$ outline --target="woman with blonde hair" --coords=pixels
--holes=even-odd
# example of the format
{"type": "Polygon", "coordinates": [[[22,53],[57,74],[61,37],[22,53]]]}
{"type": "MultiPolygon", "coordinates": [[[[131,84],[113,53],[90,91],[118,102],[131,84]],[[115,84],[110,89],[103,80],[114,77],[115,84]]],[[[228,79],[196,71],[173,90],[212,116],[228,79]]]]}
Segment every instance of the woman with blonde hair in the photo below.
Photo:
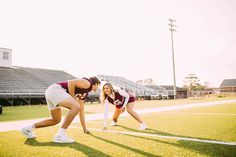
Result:
{"type": "Polygon", "coordinates": [[[114,113],[113,116],[113,121],[111,124],[111,126],[115,126],[121,113],[123,113],[125,110],[126,107],[127,112],[140,123],[140,130],[142,130],[146,129],[146,125],[141,119],[137,113],[133,110],[135,102],[135,97],[132,95],[123,90],[120,89],[116,91],[113,87],[111,83],[107,83],[102,87],[101,96],[101,100],[105,107],[104,116],[104,126],[103,130],[106,130],[108,125],[107,123],[109,108],[109,104],[115,105],[116,108],[114,113]]]}

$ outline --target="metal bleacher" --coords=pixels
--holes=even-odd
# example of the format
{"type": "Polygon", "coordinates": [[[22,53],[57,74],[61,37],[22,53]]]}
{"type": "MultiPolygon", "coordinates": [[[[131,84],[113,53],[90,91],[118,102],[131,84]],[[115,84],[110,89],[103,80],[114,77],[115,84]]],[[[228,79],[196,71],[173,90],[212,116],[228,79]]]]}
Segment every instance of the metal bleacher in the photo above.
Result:
{"type": "Polygon", "coordinates": [[[128,91],[130,91],[134,93],[139,96],[146,95],[162,95],[165,91],[165,89],[161,88],[160,89],[156,89],[150,88],[134,82],[122,77],[117,76],[103,75],[99,75],[99,77],[100,79],[111,83],[114,84],[119,87],[128,91]]]}
{"type": "Polygon", "coordinates": [[[15,98],[37,98],[44,97],[45,90],[47,89],[50,84],[71,79],[75,79],[75,77],[65,72],[58,70],[50,70],[33,68],[17,67],[0,67],[0,99],[15,98]]]}

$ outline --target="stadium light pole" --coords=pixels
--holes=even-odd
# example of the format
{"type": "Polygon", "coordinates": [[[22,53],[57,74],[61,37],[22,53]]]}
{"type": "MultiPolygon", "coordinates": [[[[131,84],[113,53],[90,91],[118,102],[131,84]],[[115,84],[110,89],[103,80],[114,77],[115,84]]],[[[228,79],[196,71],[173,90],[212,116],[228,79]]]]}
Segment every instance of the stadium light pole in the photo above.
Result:
{"type": "Polygon", "coordinates": [[[176,98],[176,84],[175,69],[175,64],[174,53],[174,49],[173,36],[173,32],[177,30],[175,29],[173,29],[177,26],[172,23],[177,22],[175,20],[171,19],[169,19],[170,24],[169,22],[170,29],[169,27],[169,29],[171,33],[171,37],[172,49],[172,56],[173,70],[174,85],[173,87],[174,97],[175,100],[176,98]]]}

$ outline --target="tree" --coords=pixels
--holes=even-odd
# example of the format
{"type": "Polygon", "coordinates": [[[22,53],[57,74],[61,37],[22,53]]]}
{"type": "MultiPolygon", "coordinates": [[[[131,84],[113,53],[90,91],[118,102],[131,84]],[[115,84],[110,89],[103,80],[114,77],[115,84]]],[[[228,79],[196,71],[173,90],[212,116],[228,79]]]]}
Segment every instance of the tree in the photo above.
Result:
{"type": "Polygon", "coordinates": [[[184,83],[183,87],[187,89],[189,91],[193,91],[191,90],[198,91],[205,89],[203,88],[205,87],[200,84],[200,79],[195,75],[197,74],[187,74],[189,75],[185,77],[183,81],[183,85],[184,83]]]}
{"type": "Polygon", "coordinates": [[[204,89],[211,88],[211,82],[209,81],[204,81],[204,84],[203,82],[204,89]]]}

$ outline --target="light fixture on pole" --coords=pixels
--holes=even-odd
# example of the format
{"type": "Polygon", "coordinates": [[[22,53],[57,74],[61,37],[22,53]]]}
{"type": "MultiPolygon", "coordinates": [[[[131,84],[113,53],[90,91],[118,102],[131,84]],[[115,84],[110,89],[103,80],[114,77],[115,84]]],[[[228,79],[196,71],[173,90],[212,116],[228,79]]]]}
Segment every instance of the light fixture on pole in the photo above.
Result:
{"type": "Polygon", "coordinates": [[[176,85],[175,70],[175,64],[174,53],[174,49],[173,36],[173,32],[177,30],[175,29],[173,29],[177,26],[172,23],[177,22],[175,20],[171,19],[169,19],[170,24],[169,22],[170,29],[169,27],[169,29],[171,32],[171,36],[172,50],[172,57],[173,67],[173,71],[174,85],[173,87],[174,99],[176,99],[176,85]]]}

